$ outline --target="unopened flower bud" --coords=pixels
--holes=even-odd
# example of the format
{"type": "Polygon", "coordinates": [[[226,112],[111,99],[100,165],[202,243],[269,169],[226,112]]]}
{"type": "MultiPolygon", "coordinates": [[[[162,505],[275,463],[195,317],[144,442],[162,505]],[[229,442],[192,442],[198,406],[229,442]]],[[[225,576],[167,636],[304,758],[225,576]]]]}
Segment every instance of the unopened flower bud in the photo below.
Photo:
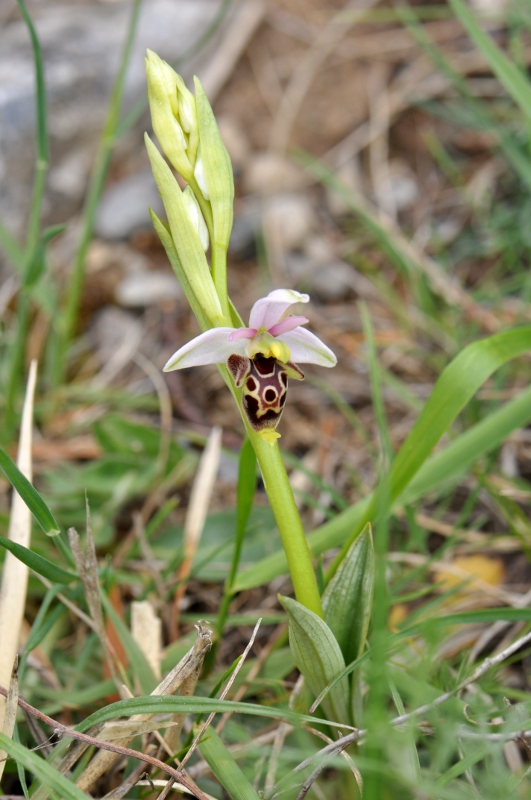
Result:
{"type": "Polygon", "coordinates": [[[213,236],[212,247],[227,251],[232,227],[233,217],[234,185],[230,158],[224,145],[211,107],[200,81],[195,77],[196,103],[200,146],[195,166],[195,177],[205,198],[210,200],[213,217],[213,236]]]}
{"type": "Polygon", "coordinates": [[[179,106],[179,118],[182,128],[186,132],[188,139],[188,146],[187,155],[192,167],[195,163],[199,142],[199,134],[197,118],[196,100],[194,96],[186,86],[180,75],[176,75],[177,83],[179,106]]]}
{"type": "Polygon", "coordinates": [[[198,202],[190,186],[187,186],[183,193],[183,198],[188,215],[194,227],[198,234],[203,248],[206,252],[209,246],[209,236],[207,227],[201,210],[198,202]]]}
{"type": "Polygon", "coordinates": [[[148,50],[146,61],[146,70],[149,102],[153,129],[164,153],[177,171],[188,181],[193,176],[193,170],[187,153],[188,143],[182,128],[177,118],[179,114],[178,75],[154,53],[148,50]]]}
{"type": "Polygon", "coordinates": [[[199,150],[194,169],[194,176],[201,191],[203,195],[206,200],[210,200],[210,197],[205,177],[204,164],[201,153],[201,150],[199,150]]]}

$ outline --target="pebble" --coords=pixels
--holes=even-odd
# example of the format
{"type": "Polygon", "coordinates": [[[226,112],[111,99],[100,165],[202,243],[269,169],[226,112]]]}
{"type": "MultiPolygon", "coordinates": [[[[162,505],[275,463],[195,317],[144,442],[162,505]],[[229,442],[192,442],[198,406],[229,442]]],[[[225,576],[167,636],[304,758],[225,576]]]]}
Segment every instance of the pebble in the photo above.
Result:
{"type": "Polygon", "coordinates": [[[254,256],[256,252],[256,241],[261,232],[262,226],[262,213],[261,204],[258,198],[247,198],[243,203],[239,201],[235,211],[234,221],[229,244],[229,253],[237,259],[243,260],[254,256]]]}
{"type": "Polygon", "coordinates": [[[401,211],[406,209],[412,205],[418,197],[419,193],[419,187],[413,172],[407,163],[400,159],[394,159],[389,162],[389,189],[392,194],[393,204],[397,211],[401,211]]]}
{"type": "Polygon", "coordinates": [[[139,308],[157,304],[169,299],[176,300],[182,296],[179,284],[175,276],[168,272],[160,270],[154,270],[128,275],[118,284],[115,291],[115,299],[118,304],[124,307],[139,308]]]}
{"type": "Polygon", "coordinates": [[[312,281],[312,291],[317,297],[323,301],[334,301],[341,300],[352,291],[356,289],[356,281],[353,267],[345,262],[341,261],[335,261],[322,266],[318,269],[313,276],[312,281]]]}
{"type": "Polygon", "coordinates": [[[267,199],[263,216],[264,227],[270,235],[274,236],[277,245],[285,251],[301,249],[314,228],[316,223],[315,215],[311,203],[306,195],[298,194],[280,194],[267,199]]]}
{"type": "Polygon", "coordinates": [[[96,234],[104,239],[113,240],[127,239],[134,232],[146,228],[151,229],[152,225],[148,210],[150,205],[159,214],[163,213],[162,202],[150,169],[146,169],[134,175],[129,176],[111,185],[104,193],[98,209],[95,227],[96,234]]]}

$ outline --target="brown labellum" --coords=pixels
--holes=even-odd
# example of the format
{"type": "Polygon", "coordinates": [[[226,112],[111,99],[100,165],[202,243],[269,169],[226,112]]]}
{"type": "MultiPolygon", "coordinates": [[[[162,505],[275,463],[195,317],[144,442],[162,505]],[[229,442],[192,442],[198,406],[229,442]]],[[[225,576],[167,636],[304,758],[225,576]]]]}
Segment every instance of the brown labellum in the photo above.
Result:
{"type": "Polygon", "coordinates": [[[228,357],[227,366],[238,388],[243,386],[242,406],[248,421],[253,430],[260,431],[266,428],[276,428],[280,419],[285,403],[289,377],[299,380],[304,378],[303,372],[292,361],[285,364],[272,357],[268,357],[258,354],[251,359],[235,354],[228,357]]]}

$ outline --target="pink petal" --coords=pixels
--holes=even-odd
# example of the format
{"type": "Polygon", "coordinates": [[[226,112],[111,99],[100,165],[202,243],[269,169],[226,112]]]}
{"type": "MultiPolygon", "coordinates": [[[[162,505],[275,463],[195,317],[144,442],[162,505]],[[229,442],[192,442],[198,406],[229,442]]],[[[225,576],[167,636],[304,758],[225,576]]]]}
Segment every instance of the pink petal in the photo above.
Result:
{"type": "Polygon", "coordinates": [[[229,341],[233,341],[240,338],[250,339],[257,334],[257,329],[253,328],[240,328],[233,331],[229,336],[229,341]]]}
{"type": "Polygon", "coordinates": [[[309,296],[293,290],[279,289],[270,292],[268,296],[260,299],[256,302],[251,310],[249,324],[252,328],[268,330],[283,319],[287,314],[290,307],[294,304],[300,302],[305,303],[309,302],[309,296]]]}
{"type": "Polygon", "coordinates": [[[303,316],[291,316],[272,326],[268,331],[268,333],[275,337],[293,330],[296,328],[309,322],[307,318],[303,316]]]}

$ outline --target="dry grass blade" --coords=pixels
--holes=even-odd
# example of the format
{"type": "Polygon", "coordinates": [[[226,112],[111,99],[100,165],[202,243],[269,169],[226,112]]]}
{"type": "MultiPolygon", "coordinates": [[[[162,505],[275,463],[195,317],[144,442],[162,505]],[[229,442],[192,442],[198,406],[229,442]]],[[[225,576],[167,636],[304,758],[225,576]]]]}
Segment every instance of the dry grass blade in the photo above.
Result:
{"type": "MultiPolygon", "coordinates": [[[[0,649],[0,684],[5,685],[9,684],[21,633],[26,598],[28,575],[28,567],[7,551],[5,558],[0,589],[0,629],[2,637],[2,645],[0,649]]],[[[32,478],[32,442],[33,404],[37,372],[37,362],[32,360],[29,373],[23,409],[17,463],[20,470],[30,482],[32,478]]],[[[30,548],[31,530],[31,512],[19,495],[13,492],[8,538],[26,548],[30,548]]],[[[0,730],[3,730],[6,705],[4,698],[0,698],[0,730]]]]}
{"type": "MultiPolygon", "coordinates": [[[[198,625],[198,637],[194,646],[161,682],[152,693],[152,695],[170,695],[177,692],[191,676],[198,675],[202,667],[204,657],[211,646],[211,636],[210,631],[198,625]]],[[[116,753],[101,748],[78,779],[76,785],[84,791],[88,791],[98,778],[106,772],[119,757],[116,753]]],[[[133,715],[127,722],[128,725],[148,722],[153,718],[153,714],[133,715]]],[[[180,732],[185,715],[172,715],[170,722],[174,724],[172,730],[176,729],[180,732]]],[[[124,747],[135,737],[128,733],[115,743],[124,747]]],[[[98,739],[106,740],[107,725],[105,725],[98,735],[98,739]]],[[[117,723],[115,722],[108,726],[116,732],[117,723]]]]}
{"type": "MultiPolygon", "coordinates": [[[[179,668],[185,659],[187,664],[182,666],[182,674],[184,677],[179,685],[179,692],[180,696],[193,696],[202,670],[204,658],[211,645],[211,634],[210,629],[204,628],[200,625],[197,626],[199,634],[198,638],[194,647],[184,658],[178,666],[179,668]]],[[[181,714],[176,714],[171,718],[178,723],[175,727],[168,729],[161,744],[165,750],[173,755],[176,749],[180,734],[184,723],[185,715],[181,714]]]]}
{"type": "MultiPolygon", "coordinates": [[[[87,746],[93,746],[111,752],[120,756],[134,758],[155,767],[173,778],[179,783],[185,786],[191,794],[199,800],[211,800],[193,782],[189,777],[152,756],[120,745],[99,740],[88,734],[82,733],[70,728],[40,711],[19,697],[18,702],[19,706],[52,728],[55,735],[68,737],[84,743],[87,746]]],[[[8,691],[0,684],[0,695],[7,697],[8,691]]]]}
{"type": "MultiPolygon", "coordinates": [[[[18,654],[14,661],[5,709],[3,729],[3,733],[11,739],[15,726],[18,704],[18,696],[19,692],[18,683],[18,654]]],[[[0,749],[0,781],[5,767],[7,753],[0,749]]]]}
{"type": "Polygon", "coordinates": [[[186,589],[186,585],[203,530],[219,465],[221,446],[221,428],[214,427],[209,436],[193,485],[184,527],[184,539],[183,544],[184,556],[177,575],[178,585],[173,602],[171,626],[170,625],[172,640],[178,639],[179,609],[180,601],[184,595],[186,589]]]}
{"type": "MultiPolygon", "coordinates": [[[[225,688],[221,694],[219,699],[225,699],[247,657],[253,645],[259,628],[261,623],[261,617],[256,624],[250,640],[243,653],[240,660],[229,679],[225,688]]],[[[189,759],[197,747],[202,737],[214,718],[216,712],[212,712],[209,716],[201,728],[196,737],[189,750],[186,754],[181,763],[180,768],[182,769],[189,759]]]]}
{"type": "Polygon", "coordinates": [[[84,554],[79,535],[73,527],[68,530],[68,536],[71,549],[84,591],[86,601],[94,624],[94,628],[102,646],[112,679],[120,696],[124,699],[122,683],[116,671],[115,662],[106,633],[101,603],[97,559],[90,521],[90,513],[87,500],[87,522],[86,526],[87,536],[87,550],[84,554]]]}
{"type": "Polygon", "coordinates": [[[132,635],[144,654],[153,671],[154,675],[160,680],[161,674],[161,656],[162,628],[161,621],[157,616],[151,603],[147,601],[133,601],[131,607],[131,629],[132,635]]]}

